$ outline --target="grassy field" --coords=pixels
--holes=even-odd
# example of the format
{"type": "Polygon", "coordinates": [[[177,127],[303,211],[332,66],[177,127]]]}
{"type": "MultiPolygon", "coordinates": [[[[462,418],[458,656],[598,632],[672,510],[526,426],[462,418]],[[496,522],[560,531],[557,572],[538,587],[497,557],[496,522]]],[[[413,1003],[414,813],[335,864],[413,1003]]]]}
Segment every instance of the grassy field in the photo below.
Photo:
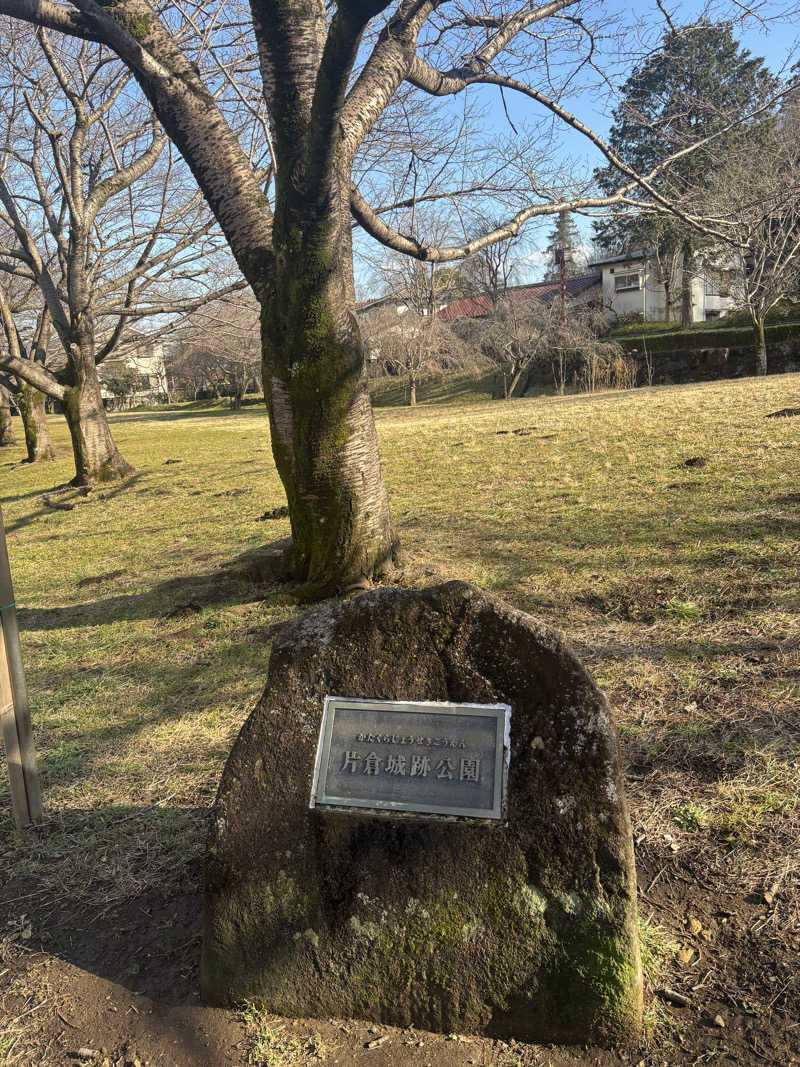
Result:
{"type": "MultiPolygon", "coordinates": [[[[799,418],[765,418],[777,409],[800,406],[800,375],[620,393],[376,411],[385,475],[408,562],[404,582],[420,585],[456,577],[476,583],[566,632],[614,703],[628,776],[644,915],[677,983],[687,966],[723,1006],[725,990],[789,1047],[798,987],[789,963],[800,947],[797,894],[800,773],[800,557],[799,418]],[[747,931],[731,934],[740,902],[751,899],[753,924],[776,982],[746,981],[736,965],[747,931]],[[685,925],[703,903],[679,894],[681,880],[700,879],[709,902],[702,941],[685,925]]],[[[185,410],[112,416],[114,439],[139,473],[126,487],[99,491],[67,512],[46,507],[40,494],[72,474],[63,419],[51,419],[60,459],[46,467],[22,465],[23,447],[0,452],[0,482],[47,813],[46,825],[33,835],[17,836],[9,819],[5,777],[0,782],[0,897],[2,904],[0,971],[32,950],[67,958],[61,914],[91,913],[99,925],[149,896],[197,896],[207,813],[226,754],[265,681],[271,627],[297,612],[289,587],[248,579],[245,553],[289,534],[288,520],[261,517],[285,501],[271,459],[264,411],[193,407],[185,410]]],[[[671,1009],[651,1007],[646,1062],[681,1062],[685,1044],[706,1048],[671,1009]]],[[[103,974],[160,993],[141,958],[120,958],[106,945],[103,974]]],[[[1,1029],[0,1052],[35,1040],[25,1021],[1,1029]]],[[[185,959],[194,959],[199,928],[189,925],[185,959]]],[[[71,960],[93,967],[74,936],[71,960]]],[[[196,978],[188,962],[180,972],[188,990],[196,978]]],[[[732,1041],[732,1027],[707,1039],[732,1041]]]]}
{"type": "MultiPolygon", "coordinates": [[[[492,369],[482,373],[476,372],[457,375],[442,373],[422,380],[417,387],[417,399],[420,404],[455,405],[489,401],[502,391],[502,381],[498,371],[492,369]]],[[[373,408],[399,407],[409,405],[409,386],[406,377],[394,378],[389,376],[370,380],[369,385],[373,408]]]]}

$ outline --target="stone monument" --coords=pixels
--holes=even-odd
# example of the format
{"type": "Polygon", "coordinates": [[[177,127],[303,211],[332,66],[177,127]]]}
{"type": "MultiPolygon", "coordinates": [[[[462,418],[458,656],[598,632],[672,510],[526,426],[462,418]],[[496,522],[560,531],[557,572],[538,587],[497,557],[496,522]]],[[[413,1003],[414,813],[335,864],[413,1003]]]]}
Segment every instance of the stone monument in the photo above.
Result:
{"type": "Polygon", "coordinates": [[[253,1001],[287,1016],[351,1017],[447,1032],[482,1033],[533,1041],[612,1044],[635,1039],[641,1026],[642,986],[636,918],[636,885],[630,828],[620,775],[616,738],[606,700],[560,636],[531,618],[461,582],[420,590],[381,589],[312,610],[286,626],[274,640],[266,689],[232,749],[219,788],[206,866],[206,913],[201,975],[204,997],[213,1004],[253,1001]]]}

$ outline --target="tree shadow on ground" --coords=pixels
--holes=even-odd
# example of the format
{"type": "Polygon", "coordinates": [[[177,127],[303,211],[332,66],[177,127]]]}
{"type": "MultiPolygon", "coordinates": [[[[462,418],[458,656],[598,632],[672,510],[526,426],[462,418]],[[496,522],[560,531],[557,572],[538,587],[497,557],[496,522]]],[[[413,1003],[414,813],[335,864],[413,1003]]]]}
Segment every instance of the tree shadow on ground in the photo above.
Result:
{"type": "Polygon", "coordinates": [[[121,423],[164,422],[179,421],[183,422],[194,419],[212,419],[246,415],[266,420],[267,412],[265,405],[261,403],[256,405],[248,405],[239,409],[234,409],[229,407],[197,410],[151,411],[121,413],[113,415],[113,424],[121,423]]]}
{"type": "Polygon", "coordinates": [[[169,579],[142,593],[123,594],[61,608],[18,608],[17,615],[21,631],[46,631],[79,626],[105,625],[112,621],[174,618],[193,614],[209,606],[252,602],[263,599],[271,593],[290,590],[291,583],[286,574],[285,554],[290,541],[283,539],[242,553],[230,561],[208,572],[169,579]]]}
{"type": "Polygon", "coordinates": [[[57,514],[64,511],[70,511],[83,506],[107,502],[116,498],[122,493],[130,490],[142,480],[141,472],[137,472],[119,483],[98,484],[89,493],[82,487],[72,486],[68,483],[61,483],[48,489],[40,489],[14,497],[5,497],[3,504],[39,497],[42,501],[40,508],[6,526],[6,533],[13,533],[31,524],[40,518],[57,514]],[[72,507],[48,505],[43,498],[50,495],[55,495],[58,504],[72,504],[72,507]]]}
{"type": "Polygon", "coordinates": [[[202,921],[202,855],[209,808],[144,808],[115,806],[96,811],[74,810],[55,814],[20,840],[17,849],[28,848],[33,861],[0,890],[0,904],[12,923],[14,916],[23,913],[32,930],[26,947],[53,954],[91,973],[168,1004],[198,1003],[199,961],[202,921]],[[177,835],[184,835],[184,848],[169,845],[177,835]]]}

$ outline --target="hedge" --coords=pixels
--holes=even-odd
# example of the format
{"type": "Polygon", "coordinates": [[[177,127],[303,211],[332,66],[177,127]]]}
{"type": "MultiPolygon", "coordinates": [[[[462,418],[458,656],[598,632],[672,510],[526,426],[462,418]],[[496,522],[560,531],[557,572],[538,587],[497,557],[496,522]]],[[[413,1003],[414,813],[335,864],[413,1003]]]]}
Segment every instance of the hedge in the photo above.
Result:
{"type": "MultiPolygon", "coordinates": [[[[736,327],[696,330],[686,330],[651,336],[644,335],[644,342],[649,353],[658,353],[716,348],[742,348],[755,347],[752,327],[740,327],[736,327]]],[[[770,325],[766,327],[766,340],[768,345],[795,338],[800,339],[800,322],[793,322],[770,325]]],[[[615,339],[626,352],[643,351],[643,335],[637,336],[619,337],[615,339]]]]}

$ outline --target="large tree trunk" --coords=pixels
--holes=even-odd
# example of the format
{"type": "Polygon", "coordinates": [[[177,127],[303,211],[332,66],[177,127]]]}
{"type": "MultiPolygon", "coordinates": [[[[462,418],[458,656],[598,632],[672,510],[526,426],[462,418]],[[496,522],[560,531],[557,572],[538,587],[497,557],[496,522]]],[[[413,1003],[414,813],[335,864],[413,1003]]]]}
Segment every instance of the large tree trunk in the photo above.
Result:
{"type": "Polygon", "coordinates": [[[756,352],[756,375],[767,375],[767,354],[764,322],[763,318],[757,321],[754,325],[754,344],[756,352]]]}
{"type": "Polygon", "coordinates": [[[416,379],[411,376],[409,384],[409,402],[410,406],[415,406],[417,402],[416,391],[416,379]]]}
{"type": "Polygon", "coordinates": [[[84,485],[124,478],[134,473],[134,468],[128,464],[119,452],[112,438],[101,396],[99,381],[92,351],[84,351],[73,354],[74,381],[67,389],[63,400],[64,410],[72,441],[76,474],[72,484],[84,485]]]}
{"type": "Polygon", "coordinates": [[[45,409],[46,397],[41,391],[26,383],[22,383],[17,399],[23,423],[29,463],[45,461],[55,460],[55,450],[49,432],[45,409]]]}
{"type": "Polygon", "coordinates": [[[0,386],[0,447],[15,445],[16,441],[10,408],[9,395],[7,391],[4,387],[0,386]]]}
{"type": "Polygon", "coordinates": [[[665,273],[664,281],[665,297],[665,321],[669,322],[672,318],[673,300],[673,293],[671,281],[665,273]]]}
{"type": "Polygon", "coordinates": [[[265,296],[262,320],[263,381],[270,418],[273,455],[287,495],[292,529],[294,571],[305,583],[300,595],[310,597],[362,587],[391,567],[397,546],[381,471],[375,426],[365,376],[365,352],[356,317],[347,182],[343,181],[337,202],[323,205],[318,215],[309,220],[305,202],[287,185],[279,190],[273,239],[276,252],[275,281],[265,296]]]}

